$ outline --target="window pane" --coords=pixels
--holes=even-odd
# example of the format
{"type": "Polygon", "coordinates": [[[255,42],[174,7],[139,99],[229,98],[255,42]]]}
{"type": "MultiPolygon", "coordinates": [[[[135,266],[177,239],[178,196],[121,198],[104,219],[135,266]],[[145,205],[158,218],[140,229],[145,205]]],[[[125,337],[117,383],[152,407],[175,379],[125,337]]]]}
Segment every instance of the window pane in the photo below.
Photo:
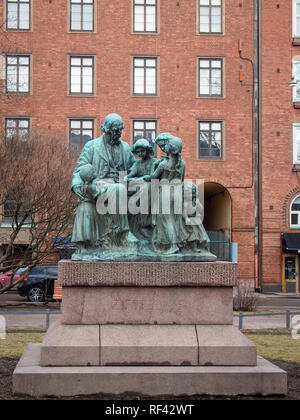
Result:
{"type": "Polygon", "coordinates": [[[93,135],[92,130],[83,130],[82,132],[82,136],[83,142],[84,144],[89,141],[92,140],[93,135]]]}
{"type": "Polygon", "coordinates": [[[19,64],[22,65],[29,65],[29,57],[19,57],[19,64]]]}
{"type": "Polygon", "coordinates": [[[80,67],[81,63],[81,58],[77,57],[74,58],[73,56],[71,59],[71,65],[74,66],[76,65],[77,66],[79,65],[80,67]]]}
{"type": "Polygon", "coordinates": [[[211,125],[211,129],[214,130],[221,130],[221,123],[212,123],[211,125]]]}
{"type": "Polygon", "coordinates": [[[75,5],[73,4],[71,8],[71,30],[80,30],[81,28],[81,6],[79,5],[75,5]]]}
{"type": "Polygon", "coordinates": [[[200,17],[207,16],[211,15],[210,14],[210,8],[208,7],[200,7],[200,17]]]}
{"type": "Polygon", "coordinates": [[[137,31],[143,31],[145,30],[144,23],[145,25],[144,18],[144,6],[135,6],[134,11],[134,19],[135,25],[134,30],[137,31]]]}
{"type": "Polygon", "coordinates": [[[146,71],[146,93],[149,94],[155,94],[156,90],[156,73],[155,69],[151,69],[147,68],[146,71]]]}
{"type": "Polygon", "coordinates": [[[93,121],[84,121],[83,119],[82,123],[82,127],[85,129],[92,129],[93,127],[93,121]]]}
{"type": "Polygon", "coordinates": [[[145,63],[145,60],[143,59],[135,58],[134,61],[134,66],[137,67],[144,67],[145,63]]]}
{"type": "Polygon", "coordinates": [[[300,17],[297,17],[296,20],[296,30],[298,36],[300,33],[300,17]]]}
{"type": "Polygon", "coordinates": [[[18,27],[17,14],[17,4],[11,3],[10,3],[6,6],[8,7],[7,12],[7,19],[8,19],[7,23],[7,27],[10,29],[15,29],[18,27]]]}
{"type": "Polygon", "coordinates": [[[146,31],[153,31],[153,33],[156,29],[156,12],[155,7],[151,6],[147,6],[149,7],[146,7],[146,31]]]}
{"type": "Polygon", "coordinates": [[[201,132],[203,130],[209,130],[210,128],[210,124],[208,123],[200,123],[200,128],[201,132]]]}
{"type": "Polygon", "coordinates": [[[143,138],[144,136],[144,131],[134,131],[134,142],[135,142],[139,139],[143,138]]]}
{"type": "Polygon", "coordinates": [[[79,120],[71,120],[71,128],[80,128],[81,124],[79,120]]]}
{"type": "Polygon", "coordinates": [[[83,58],[83,65],[86,66],[92,66],[93,64],[93,58],[83,58]]]}
{"type": "Polygon", "coordinates": [[[294,225],[298,225],[298,214],[291,214],[291,224],[294,225]]]}
{"type": "Polygon", "coordinates": [[[135,121],[134,124],[134,129],[142,129],[143,131],[144,127],[144,122],[142,121],[135,121]]]}
{"type": "Polygon", "coordinates": [[[9,66],[7,69],[7,90],[10,91],[16,91],[17,89],[17,67],[9,66]]]}
{"type": "Polygon", "coordinates": [[[93,30],[93,5],[86,5],[84,6],[83,7],[83,30],[93,30]]]}
{"type": "Polygon", "coordinates": [[[20,23],[19,28],[22,29],[29,29],[30,25],[29,24],[29,4],[20,4],[20,17],[19,15],[20,23]]]}
{"type": "Polygon", "coordinates": [[[154,130],[156,129],[156,123],[154,122],[146,122],[146,129],[151,130],[149,129],[154,130]]]}

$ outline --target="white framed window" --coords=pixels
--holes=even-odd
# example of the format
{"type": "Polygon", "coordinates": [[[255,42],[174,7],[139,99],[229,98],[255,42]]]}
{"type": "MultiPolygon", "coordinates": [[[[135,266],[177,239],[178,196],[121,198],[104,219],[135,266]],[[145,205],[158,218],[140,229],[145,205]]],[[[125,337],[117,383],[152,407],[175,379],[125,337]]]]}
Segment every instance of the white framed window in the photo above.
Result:
{"type": "Polygon", "coordinates": [[[71,31],[94,31],[94,0],[71,0],[70,7],[70,27],[71,31]]]}
{"type": "Polygon", "coordinates": [[[5,121],[5,133],[6,139],[10,139],[15,138],[22,140],[26,140],[28,138],[30,129],[30,119],[28,118],[6,118],[5,121]]]}
{"type": "Polygon", "coordinates": [[[157,57],[133,57],[133,95],[156,96],[158,91],[157,80],[157,57]]]}
{"type": "Polygon", "coordinates": [[[72,156],[79,156],[79,155],[83,148],[86,143],[94,138],[94,120],[85,118],[83,119],[78,118],[74,118],[69,120],[69,134],[70,148],[70,152],[72,156]]]}
{"type": "Polygon", "coordinates": [[[201,120],[198,122],[199,126],[199,159],[217,160],[221,160],[223,157],[223,141],[224,133],[223,121],[205,121],[201,120]]]}
{"type": "Polygon", "coordinates": [[[296,83],[296,84],[293,88],[293,102],[300,102],[300,61],[293,61],[293,67],[292,71],[293,79],[296,83]]]}
{"type": "Polygon", "coordinates": [[[85,95],[94,94],[94,56],[70,56],[70,79],[69,94],[80,94],[85,95]]]}
{"type": "Polygon", "coordinates": [[[30,30],[30,9],[31,7],[30,0],[7,0],[6,7],[6,13],[7,11],[6,19],[6,29],[9,30],[22,31],[26,31],[30,30]]]}
{"type": "Polygon", "coordinates": [[[293,0],[293,37],[300,37],[300,0],[293,0]]]}
{"type": "Polygon", "coordinates": [[[217,97],[223,95],[223,60],[218,58],[199,58],[198,64],[199,66],[198,70],[199,72],[199,87],[198,96],[212,96],[217,97]]]}
{"type": "Polygon", "coordinates": [[[134,32],[141,33],[150,32],[154,33],[157,32],[157,0],[133,0],[133,28],[134,32]]]}
{"type": "Polygon", "coordinates": [[[293,125],[293,164],[297,164],[296,165],[300,164],[300,123],[296,123],[294,124],[293,125]]]}
{"type": "Polygon", "coordinates": [[[223,0],[199,0],[199,34],[221,34],[223,31],[222,18],[223,20],[223,3],[222,5],[223,0]]]}
{"type": "Polygon", "coordinates": [[[19,94],[30,93],[30,56],[26,56],[20,55],[16,56],[10,55],[6,55],[6,93],[12,93],[19,94]]]}
{"type": "Polygon", "coordinates": [[[290,227],[293,228],[300,228],[300,195],[298,195],[293,201],[291,204],[290,211],[290,227]]]}

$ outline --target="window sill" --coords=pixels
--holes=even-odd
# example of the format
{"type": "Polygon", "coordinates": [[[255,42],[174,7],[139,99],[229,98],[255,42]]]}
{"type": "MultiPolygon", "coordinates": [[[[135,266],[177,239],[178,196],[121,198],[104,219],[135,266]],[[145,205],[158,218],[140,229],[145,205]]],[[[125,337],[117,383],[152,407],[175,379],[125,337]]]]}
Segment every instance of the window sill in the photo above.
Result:
{"type": "Polygon", "coordinates": [[[68,93],[68,96],[71,97],[84,97],[95,98],[96,96],[96,94],[95,93],[91,94],[85,93],[68,93]]]}
{"type": "Polygon", "coordinates": [[[161,34],[157,31],[153,32],[136,32],[132,31],[131,34],[134,35],[148,35],[152,36],[150,35],[155,36],[159,35],[161,34]]]}
{"type": "Polygon", "coordinates": [[[160,96],[156,94],[151,95],[153,94],[146,95],[148,94],[132,94],[131,97],[136,98],[156,98],[160,96]]]}
{"type": "Polygon", "coordinates": [[[197,161],[200,161],[213,162],[211,163],[216,162],[223,162],[226,160],[223,158],[212,158],[198,157],[197,161]]]}
{"type": "Polygon", "coordinates": [[[299,109],[300,107],[300,101],[294,101],[293,104],[294,108],[295,108],[299,109]]]}
{"type": "Polygon", "coordinates": [[[293,164],[292,169],[293,172],[300,172],[300,164],[293,164]]]}
{"type": "Polygon", "coordinates": [[[225,96],[221,95],[199,95],[195,97],[198,99],[216,99],[220,100],[225,99],[225,96]]]}
{"type": "Polygon", "coordinates": [[[300,37],[294,37],[292,41],[292,44],[295,46],[300,46],[300,37]]]}
{"type": "Polygon", "coordinates": [[[32,92],[7,92],[6,90],[5,94],[8,96],[28,96],[28,97],[32,95],[32,92]]]}

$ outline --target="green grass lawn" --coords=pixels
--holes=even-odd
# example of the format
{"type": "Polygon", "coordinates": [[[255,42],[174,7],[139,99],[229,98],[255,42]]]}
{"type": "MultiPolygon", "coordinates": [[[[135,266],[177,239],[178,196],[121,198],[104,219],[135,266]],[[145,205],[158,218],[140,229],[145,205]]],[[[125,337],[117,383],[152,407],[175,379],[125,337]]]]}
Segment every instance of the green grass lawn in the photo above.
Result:
{"type": "Polygon", "coordinates": [[[6,340],[0,339],[0,357],[16,358],[20,358],[29,343],[40,343],[44,340],[45,333],[33,332],[10,332],[6,334],[6,340]]]}
{"type": "Polygon", "coordinates": [[[300,364],[300,339],[296,340],[292,338],[291,331],[290,329],[266,329],[264,330],[243,330],[243,332],[250,340],[256,344],[258,353],[261,356],[267,359],[279,360],[282,361],[296,363],[300,364]]]}
{"type": "MultiPolygon", "coordinates": [[[[266,329],[264,330],[243,330],[243,332],[250,340],[256,344],[259,355],[267,359],[278,360],[300,364],[300,339],[296,340],[291,337],[291,330],[283,329],[266,329]]],[[[20,358],[25,349],[29,343],[41,343],[46,333],[32,332],[8,332],[5,340],[0,340],[0,357],[20,358]]]]}

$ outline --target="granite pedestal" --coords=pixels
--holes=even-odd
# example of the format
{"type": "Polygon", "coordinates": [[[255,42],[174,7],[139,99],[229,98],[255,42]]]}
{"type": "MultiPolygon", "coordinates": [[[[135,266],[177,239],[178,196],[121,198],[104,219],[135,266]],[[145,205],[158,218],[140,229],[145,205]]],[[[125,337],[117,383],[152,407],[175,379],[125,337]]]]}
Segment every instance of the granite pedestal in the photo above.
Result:
{"type": "Polygon", "coordinates": [[[145,395],[183,395],[204,394],[215,395],[284,394],[288,391],[286,373],[263,359],[257,357],[255,345],[233,326],[232,308],[233,300],[233,290],[237,277],[237,265],[232,263],[214,262],[209,263],[197,262],[164,263],[142,262],[89,262],[61,261],[59,265],[59,281],[63,288],[62,316],[60,321],[52,324],[41,345],[30,345],[22,357],[13,375],[14,393],[40,396],[49,395],[69,396],[100,393],[119,394],[125,392],[134,392],[145,395]]]}

